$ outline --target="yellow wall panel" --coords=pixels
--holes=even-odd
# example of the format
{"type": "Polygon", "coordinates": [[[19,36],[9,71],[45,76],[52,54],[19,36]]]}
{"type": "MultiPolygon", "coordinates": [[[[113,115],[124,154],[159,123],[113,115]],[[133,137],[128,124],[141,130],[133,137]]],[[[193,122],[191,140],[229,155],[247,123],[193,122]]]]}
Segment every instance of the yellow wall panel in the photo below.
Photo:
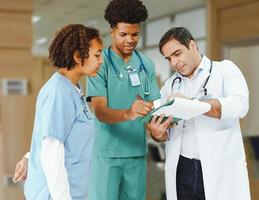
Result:
{"type": "MultiPolygon", "coordinates": [[[[4,161],[3,151],[2,146],[3,148],[3,142],[2,135],[3,137],[1,126],[1,116],[2,118],[1,113],[1,106],[0,108],[0,148],[1,146],[0,151],[0,160],[3,161],[4,161]]],[[[2,183],[0,183],[0,199],[3,199],[3,190],[2,183]]],[[[0,176],[2,179],[3,175],[3,166],[1,163],[0,168],[0,176]]]]}
{"type": "Polygon", "coordinates": [[[31,48],[32,38],[31,13],[17,13],[1,12],[0,10],[0,48],[31,48]]]}
{"type": "Polygon", "coordinates": [[[8,70],[8,67],[12,67],[13,66],[18,67],[16,66],[23,67],[31,67],[32,62],[32,58],[30,49],[1,49],[0,47],[0,70],[8,70]],[[7,69],[2,69],[5,68],[7,69]]]}
{"type": "Polygon", "coordinates": [[[42,66],[38,63],[33,61],[30,50],[12,49],[0,49],[0,79],[5,78],[27,78],[29,83],[29,93],[37,93],[41,85],[43,77],[42,71],[42,66]]]}
{"type": "Polygon", "coordinates": [[[29,13],[32,9],[32,0],[0,0],[0,12],[1,10],[18,11],[29,11],[29,13]]]}
{"type": "Polygon", "coordinates": [[[22,190],[15,186],[10,182],[6,182],[6,178],[12,176],[17,161],[21,159],[25,152],[29,150],[30,146],[31,133],[32,133],[35,105],[35,96],[31,95],[25,96],[11,96],[0,96],[0,102],[2,122],[1,134],[2,142],[1,147],[3,151],[3,165],[1,166],[2,170],[1,184],[3,188],[3,195],[1,199],[12,200],[22,199],[22,190]]]}
{"type": "Polygon", "coordinates": [[[0,95],[0,175],[0,200],[23,200],[22,190],[17,185],[13,185],[11,181],[11,177],[14,171],[15,164],[29,148],[30,139],[32,130],[35,97],[41,85],[42,73],[42,67],[37,65],[33,61],[31,52],[32,38],[32,27],[31,20],[32,0],[0,0],[0,81],[4,78],[26,78],[29,83],[29,95],[25,96],[14,95],[2,96],[0,95]]]}
{"type": "Polygon", "coordinates": [[[219,16],[219,24],[220,36],[222,39],[222,41],[229,41],[227,42],[244,40],[258,38],[259,32],[259,1],[256,1],[258,2],[248,4],[241,6],[221,10],[219,16]]]}
{"type": "Polygon", "coordinates": [[[216,7],[220,9],[221,8],[226,8],[235,6],[239,6],[243,4],[246,4],[257,1],[258,0],[213,0],[215,3],[216,7]]]}

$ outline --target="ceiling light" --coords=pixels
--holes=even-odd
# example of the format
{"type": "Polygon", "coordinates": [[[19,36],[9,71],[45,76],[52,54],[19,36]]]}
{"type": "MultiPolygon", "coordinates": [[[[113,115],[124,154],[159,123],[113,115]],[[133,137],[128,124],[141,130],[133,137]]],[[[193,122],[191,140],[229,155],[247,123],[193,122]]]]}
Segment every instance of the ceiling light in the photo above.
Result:
{"type": "Polygon", "coordinates": [[[36,40],[36,44],[43,44],[47,42],[47,38],[45,37],[41,37],[43,38],[40,38],[36,40]]]}
{"type": "Polygon", "coordinates": [[[34,24],[40,21],[42,17],[40,16],[32,16],[32,20],[31,18],[33,24],[34,24]]]}

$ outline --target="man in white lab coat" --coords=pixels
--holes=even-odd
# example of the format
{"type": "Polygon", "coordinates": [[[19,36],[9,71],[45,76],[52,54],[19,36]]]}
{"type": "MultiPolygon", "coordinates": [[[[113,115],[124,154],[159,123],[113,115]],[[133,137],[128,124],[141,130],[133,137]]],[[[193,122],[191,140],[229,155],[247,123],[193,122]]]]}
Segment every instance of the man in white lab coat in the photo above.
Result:
{"type": "Polygon", "coordinates": [[[239,68],[232,62],[228,60],[218,61],[212,61],[205,56],[200,55],[196,42],[190,32],[186,28],[180,27],[170,29],[165,33],[159,43],[160,51],[176,72],[173,76],[168,79],[161,90],[161,102],[164,103],[175,96],[207,102],[211,105],[211,110],[203,115],[189,120],[182,120],[174,127],[168,128],[171,118],[166,121],[162,122],[163,116],[154,116],[152,120],[148,125],[152,135],[157,141],[166,142],[166,163],[165,167],[167,200],[250,200],[250,195],[246,161],[239,121],[242,118],[247,114],[249,106],[249,98],[247,84],[239,68]]]}

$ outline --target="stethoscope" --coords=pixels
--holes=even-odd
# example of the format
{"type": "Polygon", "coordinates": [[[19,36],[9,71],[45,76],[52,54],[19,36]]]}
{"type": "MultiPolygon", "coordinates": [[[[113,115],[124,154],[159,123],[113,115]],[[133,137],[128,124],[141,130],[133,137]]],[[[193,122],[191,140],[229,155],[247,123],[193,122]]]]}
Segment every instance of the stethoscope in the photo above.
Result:
{"type": "MultiPolygon", "coordinates": [[[[206,87],[208,82],[211,75],[211,70],[212,72],[213,63],[211,59],[210,62],[210,66],[209,75],[205,81],[202,87],[202,91],[203,91],[205,96],[207,96],[208,92],[206,87]]],[[[172,91],[173,89],[173,87],[176,81],[178,81],[179,86],[180,85],[182,80],[182,78],[178,76],[174,78],[171,85],[172,91]]]]}
{"type": "MultiPolygon", "coordinates": [[[[147,72],[142,59],[139,53],[137,52],[139,51],[134,50],[134,51],[136,54],[140,62],[139,72],[141,73],[143,71],[145,75],[145,82],[143,87],[143,81],[141,76],[140,75],[141,86],[143,90],[145,95],[149,95],[150,93],[150,84],[147,74],[147,72]]],[[[108,49],[108,56],[113,69],[117,75],[119,80],[123,80],[123,75],[121,71],[120,71],[118,67],[117,68],[113,62],[111,55],[111,45],[108,49]]],[[[134,70],[130,67],[131,68],[126,68],[131,71],[133,71],[134,70]]]]}

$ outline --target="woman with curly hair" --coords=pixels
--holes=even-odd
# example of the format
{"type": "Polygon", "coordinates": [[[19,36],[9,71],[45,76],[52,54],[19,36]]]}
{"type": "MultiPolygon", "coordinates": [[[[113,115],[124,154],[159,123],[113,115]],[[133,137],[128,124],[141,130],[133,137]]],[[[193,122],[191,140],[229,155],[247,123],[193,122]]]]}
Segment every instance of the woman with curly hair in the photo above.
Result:
{"type": "Polygon", "coordinates": [[[98,30],[78,24],[71,24],[62,28],[56,35],[49,48],[49,58],[53,65],[57,70],[41,89],[37,97],[35,118],[29,160],[28,175],[25,184],[25,195],[27,200],[85,200],[87,195],[90,163],[90,157],[92,148],[94,129],[94,120],[80,89],[78,82],[82,76],[95,76],[97,73],[102,62],[102,42],[100,38],[98,30]]]}
{"type": "Polygon", "coordinates": [[[145,21],[148,15],[146,8],[140,0],[111,0],[105,11],[105,19],[109,22],[111,29],[112,46],[103,51],[104,62],[97,76],[89,78],[87,85],[88,99],[91,99],[95,114],[97,119],[96,124],[95,141],[93,151],[93,158],[90,178],[89,195],[89,200],[146,200],[146,156],[147,152],[145,126],[138,118],[146,115],[152,109],[153,101],[160,98],[160,93],[156,82],[154,64],[150,59],[143,54],[135,50],[138,42],[140,31],[140,23],[145,21]]]}

